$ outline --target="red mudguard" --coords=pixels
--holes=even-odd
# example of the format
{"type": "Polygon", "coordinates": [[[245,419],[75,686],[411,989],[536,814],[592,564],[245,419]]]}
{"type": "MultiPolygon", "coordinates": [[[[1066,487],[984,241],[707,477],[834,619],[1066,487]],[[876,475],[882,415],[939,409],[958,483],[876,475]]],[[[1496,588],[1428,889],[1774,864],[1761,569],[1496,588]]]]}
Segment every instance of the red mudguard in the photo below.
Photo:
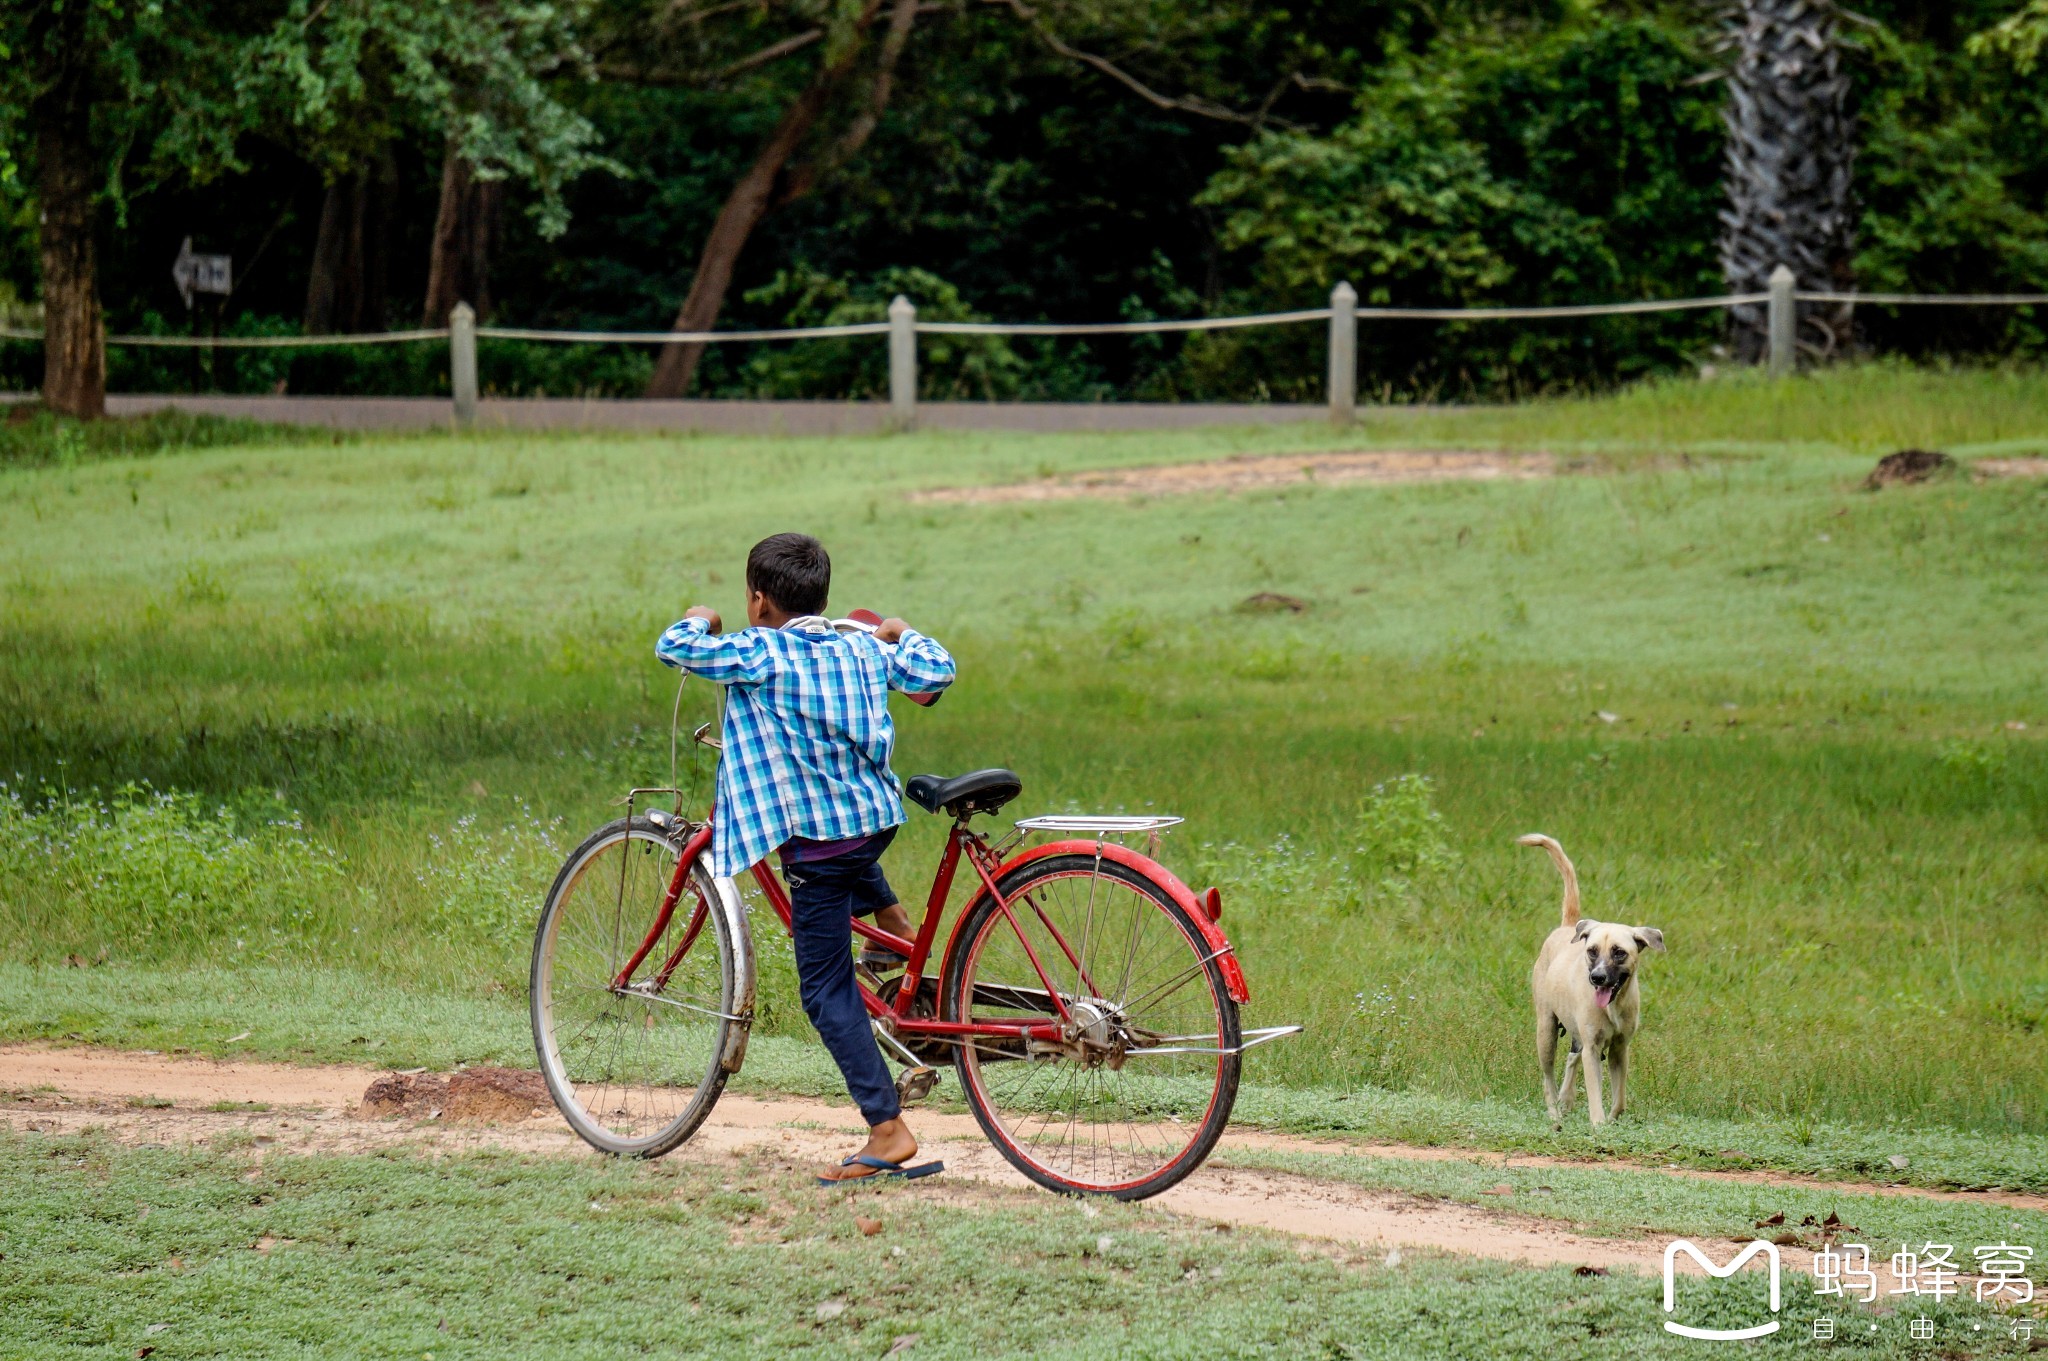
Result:
{"type": "MultiPolygon", "coordinates": [[[[1074,854],[1096,856],[1132,868],[1162,889],[1185,910],[1200,931],[1209,950],[1216,954],[1229,996],[1240,1005],[1249,1001],[1249,991],[1231,942],[1197,896],[1177,876],[1156,861],[1119,844],[1089,840],[1065,840],[1045,843],[1005,862],[992,877],[999,883],[1013,870],[1051,856],[1074,854]]],[[[948,958],[953,947],[949,942],[948,958]]]]}

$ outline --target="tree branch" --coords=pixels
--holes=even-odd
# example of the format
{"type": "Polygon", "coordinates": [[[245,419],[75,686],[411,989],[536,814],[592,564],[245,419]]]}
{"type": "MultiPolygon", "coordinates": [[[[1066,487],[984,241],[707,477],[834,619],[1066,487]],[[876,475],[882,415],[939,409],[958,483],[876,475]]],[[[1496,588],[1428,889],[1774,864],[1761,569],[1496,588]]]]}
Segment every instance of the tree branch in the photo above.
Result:
{"type": "Polygon", "coordinates": [[[605,79],[650,86],[692,86],[721,81],[774,62],[808,48],[824,38],[823,29],[812,29],[781,39],[711,72],[682,72],[661,68],[650,68],[614,63],[599,64],[597,73],[605,79]]]}
{"type": "Polygon", "coordinates": [[[892,96],[894,72],[906,47],[918,14],[929,7],[918,0],[894,0],[888,29],[884,35],[866,101],[829,149],[786,175],[776,200],[777,208],[808,194],[818,181],[847,162],[860,151],[874,131],[892,96]]]}
{"type": "Polygon", "coordinates": [[[1256,127],[1264,126],[1264,114],[1248,115],[1197,96],[1171,96],[1160,93],[1105,58],[1072,47],[1047,29],[1025,0],[989,0],[1007,7],[1025,23],[1044,46],[1058,55],[1088,67],[1118,82],[1157,108],[1188,113],[1216,120],[1256,127]]]}

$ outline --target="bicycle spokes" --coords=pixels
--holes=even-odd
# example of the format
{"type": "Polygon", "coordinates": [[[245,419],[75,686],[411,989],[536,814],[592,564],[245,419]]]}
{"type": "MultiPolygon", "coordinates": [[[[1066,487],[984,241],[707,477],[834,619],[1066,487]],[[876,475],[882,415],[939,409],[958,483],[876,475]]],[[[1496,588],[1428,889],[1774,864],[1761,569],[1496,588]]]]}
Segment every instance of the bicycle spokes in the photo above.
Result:
{"type": "Polygon", "coordinates": [[[534,1012],[543,1068],[565,1113],[584,1138],[613,1152],[642,1152],[681,1140],[674,1132],[709,1108],[704,1085],[724,1081],[718,1067],[731,1017],[731,950],[714,922],[711,880],[698,866],[676,876],[676,849],[661,833],[638,830],[595,838],[570,859],[550,898],[536,944],[534,1012]]]}
{"type": "Polygon", "coordinates": [[[987,909],[970,926],[961,1002],[975,1023],[1030,1023],[1035,1032],[1017,1040],[976,1037],[963,1046],[963,1077],[999,1144],[1029,1174],[1062,1188],[1151,1194],[1150,1184],[1199,1160],[1227,1112],[1236,1077],[1236,1018],[1199,934],[1141,877],[1076,855],[1049,862],[1009,889],[1009,914],[987,909]]]}

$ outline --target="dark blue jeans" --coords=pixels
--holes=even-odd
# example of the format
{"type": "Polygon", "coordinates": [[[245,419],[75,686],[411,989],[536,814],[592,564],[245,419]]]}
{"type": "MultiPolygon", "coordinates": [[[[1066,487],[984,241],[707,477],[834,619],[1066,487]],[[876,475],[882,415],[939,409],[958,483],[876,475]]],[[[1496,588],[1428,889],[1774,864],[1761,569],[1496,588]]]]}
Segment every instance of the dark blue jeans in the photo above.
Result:
{"type": "Polygon", "coordinates": [[[899,1117],[901,1108],[894,1082],[871,1031],[869,1017],[858,990],[850,944],[853,916],[866,916],[897,901],[877,861],[895,835],[892,828],[854,850],[828,859],[783,862],[783,871],[791,896],[794,951],[803,1008],[841,1071],[850,1095],[871,1127],[899,1117]]]}

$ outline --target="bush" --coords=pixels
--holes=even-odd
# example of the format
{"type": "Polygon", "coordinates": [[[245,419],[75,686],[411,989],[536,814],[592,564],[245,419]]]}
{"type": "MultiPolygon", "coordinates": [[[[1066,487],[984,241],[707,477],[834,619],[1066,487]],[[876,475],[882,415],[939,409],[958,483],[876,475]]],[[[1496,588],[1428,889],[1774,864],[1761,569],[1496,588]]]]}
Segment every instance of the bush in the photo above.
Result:
{"type": "Polygon", "coordinates": [[[26,920],[9,926],[13,938],[44,941],[56,955],[161,957],[222,954],[261,957],[339,929],[337,909],[352,899],[349,874],[340,854],[307,834],[297,814],[286,811],[250,824],[223,806],[207,807],[197,795],[126,784],[103,802],[46,789],[38,806],[0,781],[0,881],[7,885],[0,912],[26,920]]]}

